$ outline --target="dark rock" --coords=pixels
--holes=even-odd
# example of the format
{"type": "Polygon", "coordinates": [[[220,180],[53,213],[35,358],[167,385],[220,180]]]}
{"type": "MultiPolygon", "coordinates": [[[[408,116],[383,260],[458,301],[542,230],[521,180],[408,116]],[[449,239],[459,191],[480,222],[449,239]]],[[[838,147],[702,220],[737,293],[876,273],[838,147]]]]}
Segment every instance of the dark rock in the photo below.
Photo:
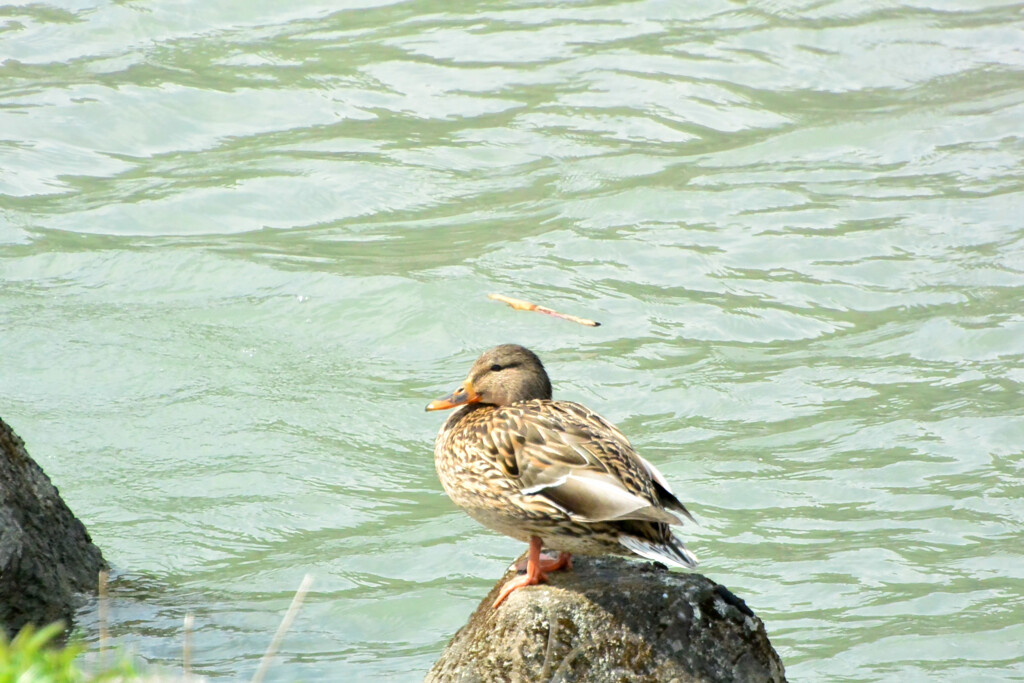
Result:
{"type": "Polygon", "coordinates": [[[550,583],[515,591],[497,610],[491,607],[501,585],[515,574],[511,569],[479,606],[468,622],[454,637],[426,677],[427,683],[519,681],[553,681],[681,683],[704,682],[785,681],[783,664],[768,640],[764,625],[742,601],[725,588],[698,574],[668,572],[664,567],[612,557],[574,557],[575,569],[549,574],[550,583]]]}
{"type": "Polygon", "coordinates": [[[47,476],[26,452],[23,441],[0,418],[0,627],[11,635],[30,622],[40,626],[61,619],[69,621],[75,608],[76,592],[96,592],[98,572],[107,568],[101,552],[92,542],[83,524],[73,515],[47,476]]]}

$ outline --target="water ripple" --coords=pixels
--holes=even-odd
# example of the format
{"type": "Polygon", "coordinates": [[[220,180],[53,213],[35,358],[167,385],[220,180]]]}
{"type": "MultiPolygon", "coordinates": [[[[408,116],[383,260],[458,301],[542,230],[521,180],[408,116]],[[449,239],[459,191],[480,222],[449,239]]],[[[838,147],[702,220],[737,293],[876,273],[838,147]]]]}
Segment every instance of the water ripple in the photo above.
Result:
{"type": "MultiPolygon", "coordinates": [[[[481,529],[447,502],[436,481],[429,451],[439,420],[421,406],[457,382],[479,350],[497,342],[522,341],[542,353],[561,397],[584,401],[621,426],[685,497],[702,525],[684,530],[711,577],[733,588],[763,617],[792,679],[1012,679],[1020,672],[1022,557],[1024,278],[1021,8],[995,0],[901,5],[873,2],[477,4],[456,8],[398,2],[142,4],[83,2],[0,6],[0,381],[7,397],[4,412],[117,567],[113,633],[148,659],[176,666],[183,613],[197,613],[197,670],[218,680],[249,676],[302,573],[315,572],[318,585],[285,648],[281,680],[417,680],[520,546],[481,529]],[[592,331],[499,307],[483,296],[498,290],[603,321],[592,331]]],[[[79,620],[87,643],[98,638],[94,605],[79,620]]]]}

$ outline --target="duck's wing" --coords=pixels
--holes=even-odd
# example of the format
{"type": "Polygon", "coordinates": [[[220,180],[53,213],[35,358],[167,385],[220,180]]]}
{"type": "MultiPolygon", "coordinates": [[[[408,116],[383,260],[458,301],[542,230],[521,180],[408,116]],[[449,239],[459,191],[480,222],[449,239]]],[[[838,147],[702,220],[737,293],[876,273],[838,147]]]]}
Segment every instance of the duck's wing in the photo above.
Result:
{"type": "Polygon", "coordinates": [[[569,514],[574,521],[591,522],[630,520],[682,524],[682,517],[694,519],[672,492],[663,476],[656,468],[636,453],[625,436],[615,427],[595,413],[578,404],[559,401],[530,401],[505,407],[495,412],[487,445],[495,462],[504,475],[514,482],[523,496],[540,498],[569,514]]]}

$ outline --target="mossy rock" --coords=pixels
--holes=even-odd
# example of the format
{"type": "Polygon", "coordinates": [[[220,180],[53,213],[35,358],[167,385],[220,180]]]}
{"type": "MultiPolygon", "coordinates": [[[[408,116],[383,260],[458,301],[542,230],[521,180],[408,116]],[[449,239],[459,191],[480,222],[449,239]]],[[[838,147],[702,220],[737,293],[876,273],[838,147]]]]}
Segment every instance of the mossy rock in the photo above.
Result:
{"type": "Polygon", "coordinates": [[[663,566],[611,557],[596,558],[576,557],[574,570],[551,573],[550,583],[516,590],[497,610],[491,606],[502,584],[515,575],[512,568],[481,603],[466,625],[458,631],[425,679],[429,683],[462,683],[506,681],[562,681],[660,683],[786,681],[782,661],[771,645],[761,620],[737,596],[700,574],[668,572],[663,566]]]}

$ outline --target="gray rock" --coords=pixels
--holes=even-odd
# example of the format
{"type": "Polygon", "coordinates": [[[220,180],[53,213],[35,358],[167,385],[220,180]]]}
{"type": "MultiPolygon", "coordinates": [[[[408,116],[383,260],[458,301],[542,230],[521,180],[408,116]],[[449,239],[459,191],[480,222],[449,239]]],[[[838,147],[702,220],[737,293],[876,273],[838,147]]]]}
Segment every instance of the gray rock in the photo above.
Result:
{"type": "Polygon", "coordinates": [[[574,557],[574,570],[551,573],[549,584],[519,589],[497,609],[490,607],[501,585],[515,574],[511,569],[479,606],[465,627],[458,631],[425,679],[428,683],[521,682],[585,681],[589,683],[622,682],[679,683],[706,682],[785,681],[784,666],[768,639],[763,623],[742,601],[720,585],[699,574],[670,572],[660,565],[635,562],[615,557],[574,557]]]}
{"type": "Polygon", "coordinates": [[[69,622],[75,608],[76,592],[96,592],[98,572],[108,568],[101,552],[92,542],[84,526],[71,512],[48,477],[26,452],[23,441],[0,418],[0,627],[11,635],[28,622],[41,626],[59,619],[69,622]]]}

